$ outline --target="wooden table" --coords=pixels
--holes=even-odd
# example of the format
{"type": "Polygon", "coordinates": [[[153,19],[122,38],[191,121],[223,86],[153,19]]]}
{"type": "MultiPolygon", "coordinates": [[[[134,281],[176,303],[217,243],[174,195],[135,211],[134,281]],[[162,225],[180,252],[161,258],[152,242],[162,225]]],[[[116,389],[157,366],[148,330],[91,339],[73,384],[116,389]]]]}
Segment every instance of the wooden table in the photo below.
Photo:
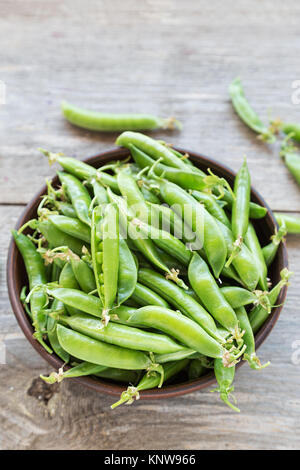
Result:
{"type": "Polygon", "coordinates": [[[220,160],[235,170],[239,168],[243,155],[247,155],[254,185],[274,209],[289,212],[300,211],[300,191],[278,157],[278,149],[262,144],[236,117],[229,102],[227,88],[232,79],[238,75],[242,76],[247,96],[264,119],[270,109],[273,116],[299,121],[300,106],[291,102],[292,84],[299,76],[300,37],[299,32],[300,2],[272,0],[217,1],[191,0],[114,1],[0,0],[0,37],[1,51],[0,80],[6,84],[6,105],[0,105],[1,128],[0,133],[1,294],[0,299],[1,337],[5,336],[6,365],[0,365],[0,425],[1,447],[5,449],[258,449],[299,449],[300,431],[299,355],[300,272],[299,237],[288,236],[290,267],[294,275],[282,315],[271,335],[259,351],[262,361],[272,360],[272,365],[262,372],[255,372],[245,366],[238,371],[236,379],[236,395],[242,411],[239,415],[232,412],[207,390],[171,400],[140,402],[131,407],[123,407],[113,412],[108,408],[113,399],[89,391],[70,381],[49,389],[40,385],[39,374],[50,372],[50,368],[31,347],[17,325],[8,300],[5,277],[5,265],[11,229],[27,203],[41,185],[45,177],[53,175],[54,171],[36,149],[41,147],[83,158],[113,147],[115,136],[94,134],[76,129],[64,121],[60,114],[59,103],[63,99],[91,108],[119,112],[151,112],[161,116],[176,115],[185,126],[181,133],[156,135],[182,147],[196,150],[220,160]]]}

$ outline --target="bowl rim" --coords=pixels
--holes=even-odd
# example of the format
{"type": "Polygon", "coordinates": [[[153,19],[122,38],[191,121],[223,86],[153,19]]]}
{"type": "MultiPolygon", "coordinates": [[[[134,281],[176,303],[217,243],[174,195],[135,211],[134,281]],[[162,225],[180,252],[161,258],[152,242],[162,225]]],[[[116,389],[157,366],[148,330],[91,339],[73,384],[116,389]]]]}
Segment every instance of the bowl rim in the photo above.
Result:
{"type": "MultiPolygon", "coordinates": [[[[32,335],[33,329],[30,321],[24,309],[17,292],[14,273],[17,268],[17,258],[18,250],[12,236],[11,238],[8,251],[7,264],[7,285],[10,302],[15,316],[19,325],[27,339],[43,359],[56,369],[62,367],[63,361],[54,354],[49,354],[32,335]]],[[[174,385],[168,385],[160,389],[153,389],[140,392],[141,399],[146,399],[169,398],[186,394],[203,389],[216,382],[213,371],[200,378],[174,385]]],[[[255,336],[256,349],[262,344],[273,328],[277,321],[281,312],[286,297],[287,289],[286,284],[281,290],[277,300],[278,306],[274,307],[268,319],[262,326],[255,336]]],[[[124,385],[115,384],[91,377],[80,377],[71,379],[92,390],[114,396],[119,396],[124,389],[124,385]]],[[[192,161],[200,163],[208,168],[214,167],[215,172],[219,170],[226,173],[229,180],[233,181],[236,174],[231,168],[218,161],[197,152],[187,150],[176,146],[175,149],[183,153],[187,153],[192,161]]],[[[129,150],[122,148],[115,147],[98,154],[87,158],[81,161],[92,165],[100,162],[104,163],[109,160],[116,159],[122,159],[129,155],[129,150]]],[[[33,197],[26,206],[19,218],[14,229],[18,230],[28,219],[29,213],[37,206],[37,202],[42,194],[46,193],[46,185],[44,185],[33,197]]],[[[272,211],[261,195],[251,186],[251,199],[268,209],[267,216],[271,222],[275,229],[278,225],[272,211]]],[[[281,269],[288,268],[288,259],[286,245],[284,241],[279,247],[278,253],[281,252],[282,264],[281,269]]],[[[237,367],[240,367],[245,361],[240,361],[237,367]]],[[[58,177],[53,176],[52,181],[58,177]]]]}

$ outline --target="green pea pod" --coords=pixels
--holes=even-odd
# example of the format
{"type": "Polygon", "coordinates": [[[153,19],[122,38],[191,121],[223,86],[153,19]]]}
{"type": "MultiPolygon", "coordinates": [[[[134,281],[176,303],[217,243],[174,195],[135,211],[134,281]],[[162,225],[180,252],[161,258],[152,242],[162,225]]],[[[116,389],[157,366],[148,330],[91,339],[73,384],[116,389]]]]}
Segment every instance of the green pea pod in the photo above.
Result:
{"type": "Polygon", "coordinates": [[[222,293],[204,260],[199,255],[194,253],[188,269],[188,276],[192,287],[210,314],[223,326],[234,335],[238,327],[238,322],[234,311],[225,298],[222,293]]]}
{"type": "Polygon", "coordinates": [[[43,149],[39,149],[49,160],[50,164],[57,162],[61,165],[64,170],[82,180],[88,180],[94,177],[105,186],[110,187],[114,191],[119,194],[119,190],[116,179],[115,177],[103,171],[96,170],[95,168],[83,162],[71,157],[68,157],[60,153],[54,153],[43,149]]]}
{"type": "Polygon", "coordinates": [[[284,145],[283,144],[280,154],[286,166],[297,182],[299,186],[300,184],[300,155],[296,148],[292,146],[284,145]]]}
{"type": "Polygon", "coordinates": [[[39,220],[37,223],[37,227],[52,248],[63,246],[68,246],[72,251],[78,255],[81,255],[83,246],[88,244],[83,244],[82,240],[80,240],[56,228],[54,224],[48,220],[39,220]]]}
{"type": "MultiPolygon", "coordinates": [[[[233,257],[232,264],[243,284],[245,286],[251,291],[255,290],[258,283],[260,274],[254,258],[251,252],[244,243],[242,244],[238,253],[233,257]]],[[[226,241],[228,252],[230,256],[234,249],[234,238],[232,233],[225,225],[218,221],[219,228],[220,228],[226,241]]]]}
{"type": "Polygon", "coordinates": [[[76,212],[79,219],[90,227],[91,222],[89,216],[89,208],[91,203],[91,199],[87,189],[76,177],[68,173],[58,172],[58,175],[61,182],[66,188],[69,197],[76,212]]]}
{"type": "Polygon", "coordinates": [[[82,290],[86,293],[93,292],[96,288],[96,284],[94,275],[93,271],[87,263],[81,259],[77,257],[71,257],[71,263],[74,274],[76,279],[82,290]]]}
{"type": "Polygon", "coordinates": [[[170,151],[169,148],[163,145],[159,142],[141,133],[133,132],[127,131],[129,132],[124,132],[118,137],[116,141],[116,145],[128,148],[132,145],[139,149],[151,157],[156,160],[162,158],[164,163],[172,167],[182,169],[186,169],[186,166],[184,162],[170,151]]]}
{"type": "Polygon", "coordinates": [[[57,201],[58,200],[54,201],[54,203],[55,208],[59,211],[60,214],[66,216],[66,217],[77,218],[77,215],[75,210],[72,205],[72,204],[69,203],[64,201],[57,201]]]}
{"type": "Polygon", "coordinates": [[[54,287],[51,285],[47,285],[47,291],[48,295],[52,296],[60,301],[68,307],[72,307],[81,311],[100,318],[102,312],[103,306],[102,302],[100,298],[93,295],[87,294],[78,289],[70,288],[58,287],[54,287]]]}
{"type": "Polygon", "coordinates": [[[142,352],[123,348],[113,345],[104,343],[88,337],[77,332],[71,330],[61,325],[57,325],[57,330],[58,338],[61,345],[67,352],[78,359],[100,365],[131,370],[135,370],[146,369],[152,366],[149,356],[142,352]]]}
{"type": "Polygon", "coordinates": [[[101,184],[94,178],[91,179],[91,184],[93,188],[94,195],[99,205],[103,204],[107,204],[109,201],[105,187],[101,184]]]}
{"type": "MultiPolygon", "coordinates": [[[[252,202],[250,202],[249,209],[249,217],[253,219],[259,219],[264,217],[267,213],[267,208],[252,202]]],[[[221,197],[224,202],[226,202],[226,209],[232,209],[233,201],[234,200],[232,195],[226,188],[222,188],[222,190],[221,195],[218,188],[213,188],[213,192],[216,196],[221,197]]]]}
{"type": "Polygon", "coordinates": [[[235,178],[234,185],[234,190],[235,198],[233,202],[232,211],[232,229],[233,235],[236,240],[243,240],[247,231],[248,227],[249,219],[249,207],[250,201],[251,183],[249,171],[247,165],[246,159],[245,158],[243,164],[238,172],[235,178]]]}
{"type": "Polygon", "coordinates": [[[299,234],[300,232],[300,217],[298,217],[283,213],[274,213],[275,218],[279,225],[283,225],[284,224],[286,228],[288,234],[299,234]]]}
{"type": "MultiPolygon", "coordinates": [[[[72,268],[71,262],[66,262],[61,271],[59,279],[59,285],[63,288],[70,289],[74,289],[78,290],[79,289],[79,285],[74,274],[74,272],[72,268]]],[[[67,312],[71,315],[75,314],[80,313],[79,309],[73,306],[65,305],[67,312]]]]}
{"type": "Polygon", "coordinates": [[[148,306],[137,309],[129,319],[129,324],[136,322],[145,326],[152,327],[160,330],[173,337],[188,347],[210,357],[223,357],[224,353],[223,347],[209,335],[195,322],[182,314],[163,307],[153,306],[148,306]]]}
{"type": "Polygon", "coordinates": [[[128,130],[144,130],[167,129],[181,129],[181,125],[180,122],[173,118],[164,119],[148,114],[117,114],[97,112],[81,108],[72,104],[63,101],[61,105],[62,112],[65,118],[72,124],[82,128],[94,131],[113,132],[128,130]]]}
{"type": "Polygon", "coordinates": [[[203,204],[208,212],[214,217],[217,219],[229,228],[231,229],[231,224],[225,212],[222,207],[218,204],[217,200],[213,195],[206,193],[198,191],[194,191],[193,190],[192,195],[195,199],[203,204]]]}
{"type": "MultiPolygon", "coordinates": [[[[161,379],[160,375],[156,372],[144,375],[136,387],[129,386],[127,390],[122,393],[119,401],[110,406],[113,409],[120,405],[124,403],[130,404],[133,403],[134,397],[138,400],[139,398],[139,391],[155,388],[160,386],[161,379]]],[[[187,358],[182,360],[170,363],[164,366],[164,381],[168,380],[176,375],[187,366],[188,362],[187,358]]]]}
{"type": "Polygon", "coordinates": [[[246,346],[246,350],[244,356],[244,360],[246,360],[252,369],[258,370],[262,369],[266,367],[270,364],[269,362],[262,366],[260,361],[256,354],[255,347],[255,341],[253,331],[246,311],[244,307],[239,307],[241,308],[236,309],[236,313],[239,323],[241,330],[244,331],[243,337],[244,343],[246,346]]]}
{"type": "Polygon", "coordinates": [[[47,300],[45,293],[43,289],[38,289],[39,286],[47,283],[47,280],[45,268],[43,260],[40,254],[38,253],[34,244],[27,236],[14,230],[12,232],[16,244],[22,256],[25,266],[29,283],[29,288],[32,292],[30,296],[30,308],[33,326],[35,331],[34,336],[50,354],[52,351],[45,342],[43,337],[46,332],[47,317],[43,310],[46,306],[47,300]]]}
{"type": "MultiPolygon", "coordinates": [[[[254,334],[258,333],[257,332],[265,322],[270,314],[268,312],[263,306],[259,305],[249,312],[249,320],[254,334]]],[[[288,285],[288,281],[292,273],[285,268],[280,272],[281,279],[276,286],[275,285],[268,295],[271,306],[274,306],[281,290],[283,286],[288,285]]]]}
{"type": "MultiPolygon", "coordinates": [[[[161,163],[155,164],[154,171],[156,175],[161,176],[185,189],[198,190],[203,190],[206,186],[203,176],[194,172],[193,170],[186,166],[184,170],[165,165],[161,163]]],[[[129,148],[132,156],[134,160],[140,168],[152,167],[156,161],[148,155],[133,145],[129,144],[128,148],[129,148]]]]}
{"type": "Polygon", "coordinates": [[[107,367],[100,365],[92,364],[88,362],[83,362],[71,368],[70,368],[63,372],[63,367],[57,372],[53,372],[47,377],[40,375],[40,378],[50,385],[57,382],[60,383],[63,379],[68,378],[80,377],[84,376],[93,375],[105,370],[107,367]]]}
{"type": "MultiPolygon", "coordinates": [[[[169,306],[167,302],[159,295],[155,292],[154,292],[149,288],[139,283],[136,283],[136,285],[132,295],[131,298],[132,299],[140,306],[155,305],[164,307],[168,308],[169,306]]],[[[162,275],[163,279],[166,279],[163,277],[162,275]]],[[[175,283],[174,286],[176,286],[175,283]]],[[[180,288],[178,287],[181,290],[180,288]]]]}
{"type": "Polygon", "coordinates": [[[134,291],[136,285],[137,279],[137,267],[133,256],[125,240],[120,237],[119,242],[119,260],[118,283],[118,305],[122,304],[125,301],[131,296],[134,291]]]}
{"type": "Polygon", "coordinates": [[[133,176],[129,173],[121,170],[118,174],[117,179],[119,188],[123,197],[125,197],[127,203],[129,208],[133,210],[134,216],[140,219],[144,222],[148,222],[148,207],[144,198],[133,176]]]}
{"type": "Polygon", "coordinates": [[[268,290],[267,277],[267,268],[261,246],[257,237],[256,232],[252,224],[250,223],[247,230],[245,238],[245,243],[248,248],[251,252],[256,261],[256,263],[259,273],[259,284],[262,289],[266,291],[268,290]]]}
{"type": "Polygon", "coordinates": [[[219,387],[219,388],[211,391],[215,391],[219,392],[221,400],[236,412],[240,412],[240,410],[229,401],[230,395],[234,390],[234,388],[232,385],[234,379],[235,371],[235,366],[227,368],[225,367],[220,359],[215,359],[214,364],[214,370],[215,374],[219,387]]]}
{"type": "Polygon", "coordinates": [[[59,321],[76,331],[90,337],[103,342],[116,345],[125,348],[143,351],[147,351],[159,354],[167,354],[184,350],[185,348],[166,335],[144,331],[136,327],[127,326],[111,322],[109,322],[107,326],[99,329],[99,321],[94,317],[83,314],[78,315],[66,316],[59,317],[59,321]]]}
{"type": "Polygon", "coordinates": [[[226,286],[220,288],[223,295],[232,308],[235,309],[243,306],[252,304],[258,302],[258,297],[255,293],[251,292],[246,289],[240,287],[234,286],[226,286]]]}
{"type": "Polygon", "coordinates": [[[236,78],[231,84],[229,88],[229,92],[232,102],[234,108],[236,112],[241,119],[247,126],[260,135],[262,139],[268,142],[274,142],[275,138],[271,131],[268,127],[263,124],[261,120],[257,114],[252,108],[245,97],[243,88],[240,79],[236,78]]]}
{"type": "Polygon", "coordinates": [[[204,207],[199,204],[192,196],[188,194],[182,189],[172,183],[160,179],[158,182],[163,200],[177,212],[183,215],[184,220],[193,230],[198,240],[203,241],[203,246],[209,263],[213,270],[215,276],[218,278],[225,263],[227,252],[226,242],[222,233],[217,223],[217,220],[209,214],[204,207]]]}
{"type": "MultiPolygon", "coordinates": [[[[68,363],[70,358],[69,354],[60,346],[57,335],[57,321],[49,315],[47,319],[47,333],[48,339],[52,349],[57,355],[59,357],[63,360],[64,363],[68,363]]],[[[64,310],[64,306],[63,303],[55,299],[51,305],[51,309],[56,311],[59,310],[64,310]]]]}
{"type": "Polygon", "coordinates": [[[191,349],[186,348],[181,351],[175,353],[155,355],[155,361],[160,364],[164,364],[175,361],[179,361],[183,359],[189,358],[193,358],[200,355],[199,354],[199,353],[191,349]]]}
{"type": "Polygon", "coordinates": [[[136,383],[140,376],[141,371],[126,370],[114,368],[105,368],[100,372],[93,374],[98,377],[107,379],[112,381],[121,382],[128,384],[136,384],[136,383]]]}
{"type": "Polygon", "coordinates": [[[284,224],[279,227],[280,228],[275,230],[275,234],[271,236],[271,241],[269,244],[262,248],[262,250],[266,265],[267,265],[268,268],[272,263],[277,253],[280,243],[285,241],[284,237],[287,233],[286,229],[285,224],[284,224]]]}
{"type": "Polygon", "coordinates": [[[294,123],[290,123],[280,122],[279,125],[280,129],[288,136],[290,136],[295,140],[298,142],[300,142],[300,128],[299,124],[294,123]]]}
{"type": "Polygon", "coordinates": [[[139,269],[138,276],[139,281],[155,291],[174,307],[192,319],[202,327],[206,332],[222,343],[222,339],[218,333],[216,325],[210,314],[189,294],[181,289],[173,283],[164,278],[163,276],[150,269],[139,269]]]}
{"type": "Polygon", "coordinates": [[[191,252],[180,240],[175,237],[170,233],[159,229],[154,226],[147,225],[140,220],[135,218],[132,222],[137,228],[139,232],[150,238],[159,248],[175,258],[181,263],[185,266],[187,266],[191,258],[191,252]]]}
{"type": "Polygon", "coordinates": [[[47,218],[50,222],[54,224],[56,228],[65,233],[71,236],[79,239],[89,244],[91,239],[90,228],[80,220],[76,218],[72,217],[68,217],[63,215],[54,215],[48,214],[47,218]]]}

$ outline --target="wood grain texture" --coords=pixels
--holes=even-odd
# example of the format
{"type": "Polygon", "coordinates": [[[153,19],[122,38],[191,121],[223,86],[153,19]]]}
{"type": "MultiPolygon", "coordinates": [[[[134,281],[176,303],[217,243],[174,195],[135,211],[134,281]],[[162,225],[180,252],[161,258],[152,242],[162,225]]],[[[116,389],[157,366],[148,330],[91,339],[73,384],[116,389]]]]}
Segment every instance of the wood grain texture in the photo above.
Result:
{"type": "Polygon", "coordinates": [[[44,178],[54,172],[36,150],[39,146],[83,158],[112,147],[116,135],[96,134],[76,129],[64,121],[60,114],[59,103],[63,99],[88,107],[105,111],[151,112],[163,116],[176,115],[185,126],[181,133],[156,135],[182,147],[201,152],[219,160],[237,170],[245,153],[248,158],[253,184],[275,210],[300,212],[300,191],[278,157],[278,149],[262,144],[236,117],[229,102],[227,90],[230,81],[237,75],[242,76],[247,96],[264,119],[271,108],[273,116],[299,121],[300,106],[291,103],[292,81],[299,79],[299,58],[300,48],[299,23],[300,3],[290,0],[276,0],[211,2],[187,0],[113,1],[0,0],[0,80],[6,83],[6,105],[0,105],[0,263],[0,335],[6,346],[6,365],[0,365],[0,448],[7,449],[293,449],[299,448],[300,432],[299,354],[295,345],[300,340],[299,327],[300,239],[295,236],[288,238],[290,266],[294,273],[285,307],[276,327],[259,352],[262,361],[272,360],[272,365],[261,373],[252,371],[246,365],[237,372],[236,394],[242,414],[234,414],[207,390],[172,400],[142,402],[110,412],[111,398],[88,391],[69,380],[52,389],[45,388],[36,380],[40,373],[50,372],[48,365],[34,352],[17,325],[8,301],[5,280],[5,264],[10,232],[23,208],[41,185],[44,178]]]}

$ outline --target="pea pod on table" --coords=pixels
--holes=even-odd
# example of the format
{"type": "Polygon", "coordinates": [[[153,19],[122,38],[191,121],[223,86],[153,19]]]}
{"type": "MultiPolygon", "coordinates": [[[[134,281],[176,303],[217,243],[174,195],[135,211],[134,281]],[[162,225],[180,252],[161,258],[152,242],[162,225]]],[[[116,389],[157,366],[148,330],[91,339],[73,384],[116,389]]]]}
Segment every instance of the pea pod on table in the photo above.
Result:
{"type": "Polygon", "coordinates": [[[179,121],[174,118],[169,118],[163,119],[150,114],[118,114],[97,112],[79,107],[65,101],[63,101],[61,105],[62,112],[64,116],[70,123],[82,128],[94,131],[111,132],[115,132],[129,130],[133,131],[140,130],[146,130],[167,129],[171,130],[176,129],[181,129],[181,125],[179,121]]]}

